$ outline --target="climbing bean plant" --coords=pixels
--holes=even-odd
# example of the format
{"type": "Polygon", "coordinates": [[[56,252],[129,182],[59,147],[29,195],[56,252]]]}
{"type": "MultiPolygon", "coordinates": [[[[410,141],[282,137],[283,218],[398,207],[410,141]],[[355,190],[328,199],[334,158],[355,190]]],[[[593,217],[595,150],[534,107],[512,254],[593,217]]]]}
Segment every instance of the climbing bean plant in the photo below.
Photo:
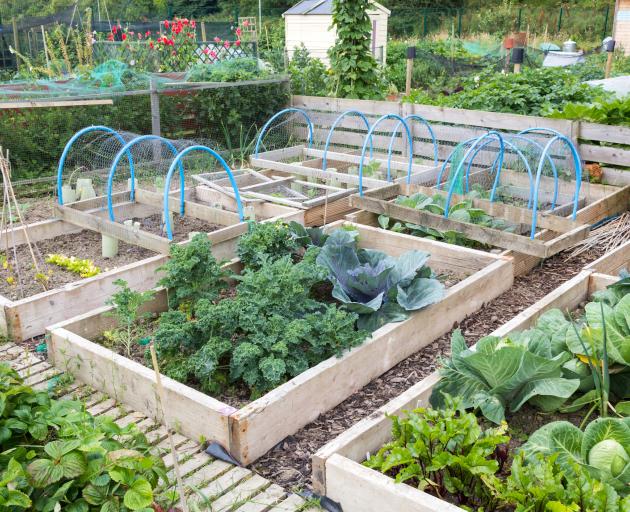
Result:
{"type": "Polygon", "coordinates": [[[337,33],[337,42],[329,52],[331,66],[329,86],[331,94],[336,97],[371,99],[382,97],[384,88],[378,70],[377,64],[370,52],[371,30],[371,23],[367,11],[369,4],[369,0],[333,0],[333,25],[337,33]]]}

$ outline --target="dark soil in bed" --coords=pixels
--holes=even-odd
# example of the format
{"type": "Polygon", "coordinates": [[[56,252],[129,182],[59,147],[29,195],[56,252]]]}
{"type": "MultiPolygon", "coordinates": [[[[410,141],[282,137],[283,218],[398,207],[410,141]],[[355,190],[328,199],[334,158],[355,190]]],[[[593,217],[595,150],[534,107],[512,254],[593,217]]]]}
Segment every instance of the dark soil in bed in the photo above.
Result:
{"type": "MultiPolygon", "coordinates": [[[[256,472],[278,484],[288,488],[309,486],[311,482],[311,457],[317,450],[356,423],[437,369],[439,357],[449,355],[451,333],[449,332],[422,350],[411,356],[372,382],[330,411],[321,415],[316,420],[282,442],[251,466],[256,472]]],[[[506,292],[466,319],[459,325],[468,343],[473,344],[481,337],[490,333],[559,286],[579,273],[587,263],[595,260],[603,254],[603,250],[595,249],[567,261],[567,254],[561,253],[549,259],[524,276],[516,278],[513,286],[506,292]]],[[[299,407],[310,407],[309,403],[302,403],[299,407]]]]}
{"type": "MultiPolygon", "coordinates": [[[[150,250],[120,242],[118,255],[112,259],[103,258],[101,254],[102,247],[100,233],[88,230],[84,230],[78,233],[63,235],[39,241],[33,245],[40,271],[49,276],[45,287],[50,290],[82,279],[79,275],[52,264],[45,263],[46,256],[53,253],[62,254],[66,256],[74,256],[79,259],[89,259],[103,271],[123,266],[155,255],[156,253],[150,250]]],[[[22,245],[16,248],[18,266],[15,262],[15,254],[11,248],[6,255],[9,265],[8,269],[0,268],[0,294],[13,300],[31,296],[43,292],[44,288],[35,280],[36,272],[28,246],[22,245]],[[12,277],[16,281],[12,286],[6,279],[12,277]],[[18,286],[18,273],[21,278],[22,287],[18,286]]]]}
{"type": "MultiPolygon", "coordinates": [[[[191,232],[198,232],[209,233],[225,227],[221,225],[213,224],[189,215],[180,216],[174,212],[172,219],[171,228],[173,236],[173,241],[180,242],[188,239],[191,232]]],[[[141,223],[140,230],[148,232],[160,236],[166,237],[166,229],[162,219],[162,213],[157,213],[148,217],[140,218],[131,218],[141,223]]]]}

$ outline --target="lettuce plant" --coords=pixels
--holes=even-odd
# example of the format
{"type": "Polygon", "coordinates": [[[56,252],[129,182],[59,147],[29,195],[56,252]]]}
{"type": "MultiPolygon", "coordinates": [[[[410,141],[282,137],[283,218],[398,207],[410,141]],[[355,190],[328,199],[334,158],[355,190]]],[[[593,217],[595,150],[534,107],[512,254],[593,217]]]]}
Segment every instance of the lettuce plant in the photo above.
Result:
{"type": "Polygon", "coordinates": [[[529,403],[547,412],[558,409],[578,388],[580,383],[579,379],[564,378],[562,366],[571,358],[570,354],[563,352],[554,356],[547,337],[535,331],[528,331],[512,337],[503,339],[491,336],[480,339],[474,349],[468,349],[460,330],[456,330],[451,339],[451,358],[443,362],[443,366],[440,370],[441,379],[434,389],[430,400],[434,407],[444,404],[443,393],[463,397],[463,403],[466,408],[479,408],[482,414],[491,421],[498,423],[504,420],[506,408],[516,413],[525,403],[529,403]]]}
{"type": "Polygon", "coordinates": [[[538,455],[547,456],[557,454],[558,461],[568,474],[574,474],[574,464],[586,469],[594,478],[611,485],[624,496],[630,494],[630,418],[598,418],[587,425],[583,431],[568,421],[557,421],[545,425],[532,434],[522,448],[527,460],[534,460],[538,455]]]}
{"type": "Polygon", "coordinates": [[[408,312],[421,309],[441,300],[444,294],[444,287],[438,280],[433,278],[431,269],[425,265],[431,255],[427,253],[414,250],[395,258],[379,251],[359,248],[357,244],[358,232],[340,229],[333,232],[326,241],[317,257],[317,264],[325,268],[334,287],[332,296],[343,303],[346,309],[359,314],[358,327],[372,332],[386,323],[401,321],[408,317],[408,312]]]}

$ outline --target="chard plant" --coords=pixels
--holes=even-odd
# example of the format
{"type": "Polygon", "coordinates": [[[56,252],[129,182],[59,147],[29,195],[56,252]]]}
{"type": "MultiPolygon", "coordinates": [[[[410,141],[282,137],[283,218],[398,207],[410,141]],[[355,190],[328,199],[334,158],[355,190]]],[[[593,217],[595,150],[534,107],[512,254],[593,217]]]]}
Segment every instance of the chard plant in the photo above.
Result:
{"type": "Polygon", "coordinates": [[[76,273],[82,278],[88,278],[99,274],[101,270],[98,266],[94,265],[93,261],[88,259],[80,259],[73,256],[69,257],[61,254],[49,254],[46,259],[46,263],[50,263],[65,269],[71,272],[76,273]]]}

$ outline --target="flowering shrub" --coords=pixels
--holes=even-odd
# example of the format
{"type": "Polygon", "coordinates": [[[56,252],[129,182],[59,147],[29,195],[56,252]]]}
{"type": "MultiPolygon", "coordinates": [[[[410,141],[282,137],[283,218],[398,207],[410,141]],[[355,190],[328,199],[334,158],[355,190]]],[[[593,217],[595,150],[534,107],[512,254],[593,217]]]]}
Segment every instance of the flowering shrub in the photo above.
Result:
{"type": "Polygon", "coordinates": [[[220,61],[233,54],[233,49],[241,46],[242,28],[237,26],[234,30],[234,41],[224,40],[216,36],[212,42],[201,45],[197,42],[196,31],[196,21],[183,18],[176,18],[172,20],[166,20],[162,22],[164,29],[162,33],[142,32],[136,32],[114,25],[106,40],[113,42],[123,42],[122,50],[128,57],[130,66],[156,69],[160,72],[176,72],[185,71],[194,65],[200,63],[212,63],[220,61]]]}

